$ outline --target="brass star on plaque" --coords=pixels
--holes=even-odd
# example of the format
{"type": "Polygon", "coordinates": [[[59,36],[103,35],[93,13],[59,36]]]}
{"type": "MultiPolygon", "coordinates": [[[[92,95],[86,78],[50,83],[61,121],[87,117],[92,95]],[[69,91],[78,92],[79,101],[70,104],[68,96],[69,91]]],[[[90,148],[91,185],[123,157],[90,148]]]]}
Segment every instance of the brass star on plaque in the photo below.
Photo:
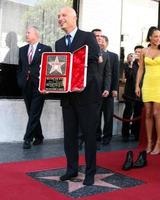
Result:
{"type": "Polygon", "coordinates": [[[58,56],[56,56],[55,61],[49,62],[48,63],[51,67],[50,71],[48,72],[51,74],[54,72],[60,72],[58,73],[62,74],[62,70],[61,67],[66,63],[64,62],[60,62],[58,58],[58,56]]]}

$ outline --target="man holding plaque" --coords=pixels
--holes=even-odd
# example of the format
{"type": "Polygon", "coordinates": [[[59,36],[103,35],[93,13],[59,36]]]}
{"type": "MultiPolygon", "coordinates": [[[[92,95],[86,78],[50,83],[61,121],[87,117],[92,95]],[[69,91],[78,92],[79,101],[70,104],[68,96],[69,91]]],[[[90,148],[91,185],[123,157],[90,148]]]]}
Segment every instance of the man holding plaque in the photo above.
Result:
{"type": "Polygon", "coordinates": [[[44,101],[44,95],[40,93],[38,89],[39,85],[39,73],[41,61],[41,57],[43,52],[50,52],[52,51],[51,47],[47,46],[43,44],[39,43],[40,35],[40,34],[37,28],[33,26],[29,26],[26,32],[26,40],[28,44],[20,48],[19,55],[19,66],[17,74],[17,79],[19,87],[22,89],[22,92],[28,115],[28,121],[25,136],[24,134],[24,139],[23,148],[26,149],[30,149],[31,147],[31,143],[33,140],[33,145],[38,145],[43,143],[43,137],[41,125],[40,121],[40,117],[42,112],[44,101]]]}
{"type": "Polygon", "coordinates": [[[84,135],[85,149],[85,162],[86,160],[85,178],[83,182],[84,185],[94,185],[94,178],[96,171],[96,133],[97,125],[99,117],[99,113],[101,98],[101,93],[100,76],[98,72],[98,67],[99,47],[93,34],[93,33],[82,31],[77,28],[77,16],[75,10],[71,8],[67,7],[61,9],[58,15],[58,22],[62,30],[67,34],[55,43],[55,50],[58,52],[73,52],[86,44],[89,48],[88,57],[87,80],[86,88],[82,91],[78,92],[70,92],[63,95],[61,101],[62,110],[63,114],[64,130],[64,148],[67,160],[67,169],[65,174],[60,177],[61,181],[71,180],[78,176],[78,140],[79,126],[84,135]]]}

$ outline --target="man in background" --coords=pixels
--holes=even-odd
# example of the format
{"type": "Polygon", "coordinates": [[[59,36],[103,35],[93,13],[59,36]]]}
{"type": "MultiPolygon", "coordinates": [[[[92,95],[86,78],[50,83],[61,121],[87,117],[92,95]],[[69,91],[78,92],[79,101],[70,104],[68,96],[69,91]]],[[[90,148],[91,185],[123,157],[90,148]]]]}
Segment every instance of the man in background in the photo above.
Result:
{"type": "Polygon", "coordinates": [[[103,97],[102,102],[102,104],[100,114],[100,121],[97,130],[97,141],[101,140],[103,145],[105,145],[109,144],[112,138],[113,130],[113,122],[114,104],[114,98],[117,97],[118,86],[119,78],[119,66],[118,55],[112,52],[107,50],[109,39],[108,41],[108,37],[104,36],[102,36],[103,39],[101,43],[101,49],[107,53],[109,57],[111,72],[111,82],[109,94],[107,97],[103,97]],[[104,125],[102,129],[101,127],[101,117],[103,113],[104,119],[104,125]]]}
{"type": "MultiPolygon", "coordinates": [[[[136,45],[134,49],[134,54],[129,54],[127,57],[127,61],[124,65],[125,78],[126,80],[123,98],[124,98],[125,102],[125,106],[123,114],[123,118],[126,119],[130,120],[132,117],[133,119],[138,117],[141,116],[142,104],[144,103],[142,103],[140,98],[136,96],[135,89],[137,72],[139,67],[139,62],[141,50],[143,49],[143,46],[139,45],[136,45]]],[[[136,120],[131,123],[129,122],[125,122],[125,120],[122,124],[122,138],[124,142],[127,142],[129,139],[130,133],[130,129],[131,131],[131,135],[133,135],[136,142],[139,138],[140,124],[140,120],[136,120]]]]}
{"type": "MultiPolygon", "coordinates": [[[[101,79],[102,91],[102,101],[109,96],[110,89],[111,85],[111,70],[109,54],[107,53],[103,47],[103,43],[102,30],[100,29],[93,29],[92,31],[94,34],[96,38],[97,42],[98,43],[100,48],[99,57],[99,71],[101,79]]],[[[100,150],[101,139],[101,135],[97,135],[97,150],[100,150]]],[[[100,113],[100,117],[101,118],[101,115],[100,113]]],[[[100,119],[100,121],[102,120],[100,119]]]]}
{"type": "Polygon", "coordinates": [[[40,120],[41,115],[44,103],[44,95],[40,93],[38,89],[39,85],[39,73],[41,61],[41,57],[43,52],[50,52],[52,51],[51,47],[44,45],[39,42],[40,38],[40,34],[36,26],[29,26],[26,32],[26,40],[28,44],[20,48],[19,53],[19,66],[17,74],[17,81],[19,86],[22,90],[22,92],[27,111],[28,117],[28,121],[25,136],[24,134],[24,139],[23,148],[26,149],[30,149],[31,147],[31,143],[33,140],[33,145],[39,145],[43,143],[43,139],[44,137],[42,133],[42,130],[40,120]]]}

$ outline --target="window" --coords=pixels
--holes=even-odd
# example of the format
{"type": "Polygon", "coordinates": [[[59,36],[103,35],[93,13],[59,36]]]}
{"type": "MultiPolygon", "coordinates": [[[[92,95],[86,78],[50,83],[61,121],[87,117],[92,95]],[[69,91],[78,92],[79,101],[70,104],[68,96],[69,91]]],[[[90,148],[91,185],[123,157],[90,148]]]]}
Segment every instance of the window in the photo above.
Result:
{"type": "Polygon", "coordinates": [[[16,83],[16,72],[18,65],[18,61],[19,47],[25,45],[25,31],[28,25],[33,25],[39,28],[41,35],[41,42],[45,44],[50,45],[54,50],[54,45],[55,41],[63,35],[62,31],[58,28],[57,19],[57,13],[60,8],[66,6],[73,6],[73,0],[60,0],[62,1],[56,0],[0,0],[0,96],[19,96],[20,92],[16,83]]]}

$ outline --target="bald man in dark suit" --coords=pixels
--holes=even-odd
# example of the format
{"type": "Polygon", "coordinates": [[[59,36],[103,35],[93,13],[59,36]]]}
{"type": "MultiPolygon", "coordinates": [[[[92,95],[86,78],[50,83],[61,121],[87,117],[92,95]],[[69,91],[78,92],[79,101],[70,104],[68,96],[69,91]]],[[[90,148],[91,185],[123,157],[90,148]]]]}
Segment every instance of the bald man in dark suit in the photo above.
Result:
{"type": "Polygon", "coordinates": [[[79,126],[84,135],[85,149],[85,157],[86,165],[85,174],[85,178],[83,182],[84,185],[94,185],[94,178],[96,171],[96,130],[99,116],[99,112],[101,99],[101,92],[100,77],[98,71],[98,58],[99,48],[94,36],[92,33],[83,31],[77,28],[76,21],[77,23],[77,16],[75,11],[71,8],[66,7],[61,9],[58,15],[58,22],[61,28],[61,29],[65,31],[66,35],[70,34],[70,39],[69,43],[66,36],[63,37],[57,41],[56,40],[55,48],[57,52],[72,52],[78,49],[84,45],[88,45],[89,49],[88,58],[87,84],[85,89],[81,92],[75,92],[64,94],[61,100],[62,110],[63,114],[64,130],[64,147],[67,160],[67,167],[66,174],[60,177],[60,181],[70,180],[78,175],[78,138],[79,126]]]}

